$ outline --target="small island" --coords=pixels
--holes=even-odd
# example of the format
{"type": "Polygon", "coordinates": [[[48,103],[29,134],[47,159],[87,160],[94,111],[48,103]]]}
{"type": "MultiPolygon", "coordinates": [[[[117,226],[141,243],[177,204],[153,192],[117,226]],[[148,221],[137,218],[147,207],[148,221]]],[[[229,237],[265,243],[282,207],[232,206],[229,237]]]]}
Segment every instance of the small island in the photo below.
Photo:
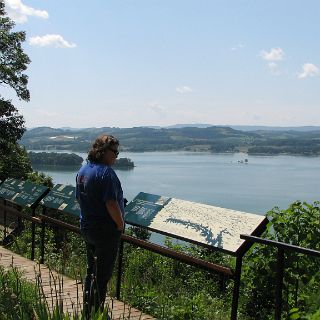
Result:
{"type": "Polygon", "coordinates": [[[118,159],[117,159],[112,167],[116,169],[121,169],[126,170],[133,169],[134,167],[134,163],[131,159],[127,158],[120,158],[118,159]]]}
{"type": "MultiPolygon", "coordinates": [[[[32,165],[34,166],[59,167],[80,167],[84,160],[82,157],[74,153],[68,153],[46,152],[34,152],[30,151],[32,152],[27,152],[32,165]]],[[[127,158],[121,158],[116,160],[115,164],[113,166],[114,169],[126,170],[134,168],[134,163],[131,159],[127,158]]]]}
{"type": "Polygon", "coordinates": [[[28,152],[28,155],[32,165],[41,166],[70,166],[74,167],[76,166],[80,167],[83,162],[83,158],[78,155],[74,153],[67,153],[45,152],[28,152]]]}

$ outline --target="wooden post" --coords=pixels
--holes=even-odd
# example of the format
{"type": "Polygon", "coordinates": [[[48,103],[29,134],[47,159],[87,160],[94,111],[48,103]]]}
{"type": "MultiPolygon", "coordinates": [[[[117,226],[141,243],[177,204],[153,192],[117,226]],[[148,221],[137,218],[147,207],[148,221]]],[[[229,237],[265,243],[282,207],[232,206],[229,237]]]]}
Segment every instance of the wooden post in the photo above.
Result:
{"type": "MultiPolygon", "coordinates": [[[[34,260],[35,252],[35,222],[32,222],[32,241],[31,256],[31,260],[34,260]]],[[[35,217],[35,208],[33,208],[32,213],[32,217],[35,217]]]]}
{"type": "MultiPolygon", "coordinates": [[[[45,247],[45,221],[43,218],[41,221],[41,256],[40,263],[42,264],[44,263],[45,247]]],[[[47,208],[43,207],[42,214],[43,215],[45,215],[46,209],[47,208]]]]}
{"type": "Polygon", "coordinates": [[[275,307],[275,320],[281,320],[282,302],[282,290],[283,286],[284,266],[284,249],[279,247],[278,249],[277,256],[277,275],[276,286],[275,307]]]}
{"type": "Polygon", "coordinates": [[[237,318],[238,302],[239,298],[240,286],[241,276],[242,260],[242,256],[238,256],[236,260],[236,265],[235,274],[234,285],[233,294],[232,303],[231,320],[236,320],[237,318]]]}

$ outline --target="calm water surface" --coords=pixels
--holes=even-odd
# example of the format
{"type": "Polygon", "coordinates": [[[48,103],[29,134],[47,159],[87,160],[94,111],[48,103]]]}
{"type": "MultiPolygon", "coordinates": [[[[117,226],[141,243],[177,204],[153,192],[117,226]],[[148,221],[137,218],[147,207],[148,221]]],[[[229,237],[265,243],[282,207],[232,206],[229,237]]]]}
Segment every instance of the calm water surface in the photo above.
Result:
{"type": "MultiPolygon", "coordinates": [[[[320,157],[284,156],[249,156],[245,154],[222,154],[179,152],[149,152],[145,153],[121,153],[119,157],[128,157],[132,159],[136,166],[133,170],[116,170],[122,184],[125,196],[130,202],[140,191],[203,203],[248,212],[264,214],[275,206],[285,209],[291,203],[296,200],[311,201],[320,200],[320,157]],[[248,158],[248,164],[238,162],[248,158]]],[[[52,176],[55,183],[70,184],[75,185],[76,170],[58,171],[47,169],[42,171],[52,176]]],[[[86,158],[86,154],[78,153],[81,157],[86,158]]]]}

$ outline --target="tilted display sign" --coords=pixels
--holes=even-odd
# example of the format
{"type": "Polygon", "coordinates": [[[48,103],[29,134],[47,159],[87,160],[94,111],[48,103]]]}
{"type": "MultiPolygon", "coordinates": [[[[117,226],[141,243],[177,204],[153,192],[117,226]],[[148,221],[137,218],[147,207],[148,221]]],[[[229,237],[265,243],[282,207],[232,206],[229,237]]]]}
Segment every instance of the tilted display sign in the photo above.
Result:
{"type": "Polygon", "coordinates": [[[80,207],[76,199],[75,194],[75,187],[68,185],[56,184],[41,202],[41,204],[45,207],[58,210],[67,213],[71,214],[79,218],[80,212],[80,207]]]}
{"type": "Polygon", "coordinates": [[[132,225],[145,227],[150,230],[191,242],[209,247],[214,247],[219,250],[235,255],[243,244],[244,240],[240,239],[240,234],[254,234],[256,230],[266,226],[267,220],[264,216],[217,207],[183,200],[144,193],[140,192],[126,207],[125,221],[132,225]]]}
{"type": "Polygon", "coordinates": [[[5,199],[3,200],[8,200],[18,205],[33,208],[39,201],[48,190],[50,188],[40,185],[38,185],[28,181],[22,181],[17,179],[9,178],[4,181],[0,186],[0,198],[5,199]]]}

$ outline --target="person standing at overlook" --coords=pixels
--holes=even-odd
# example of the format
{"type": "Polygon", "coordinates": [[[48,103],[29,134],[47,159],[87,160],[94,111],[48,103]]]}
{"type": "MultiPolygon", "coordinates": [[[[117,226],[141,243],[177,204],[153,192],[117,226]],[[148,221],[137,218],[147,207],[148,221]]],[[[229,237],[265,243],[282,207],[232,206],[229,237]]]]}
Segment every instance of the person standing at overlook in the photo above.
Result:
{"type": "Polygon", "coordinates": [[[120,181],[115,172],[111,167],[114,163],[119,153],[119,141],[114,137],[110,135],[102,135],[95,140],[88,154],[87,162],[79,171],[76,178],[76,196],[80,206],[80,229],[85,241],[87,253],[87,272],[84,287],[84,312],[87,319],[90,319],[91,314],[99,309],[103,311],[106,295],[108,282],[111,277],[120,241],[121,235],[124,229],[124,204],[123,193],[120,181]]]}

